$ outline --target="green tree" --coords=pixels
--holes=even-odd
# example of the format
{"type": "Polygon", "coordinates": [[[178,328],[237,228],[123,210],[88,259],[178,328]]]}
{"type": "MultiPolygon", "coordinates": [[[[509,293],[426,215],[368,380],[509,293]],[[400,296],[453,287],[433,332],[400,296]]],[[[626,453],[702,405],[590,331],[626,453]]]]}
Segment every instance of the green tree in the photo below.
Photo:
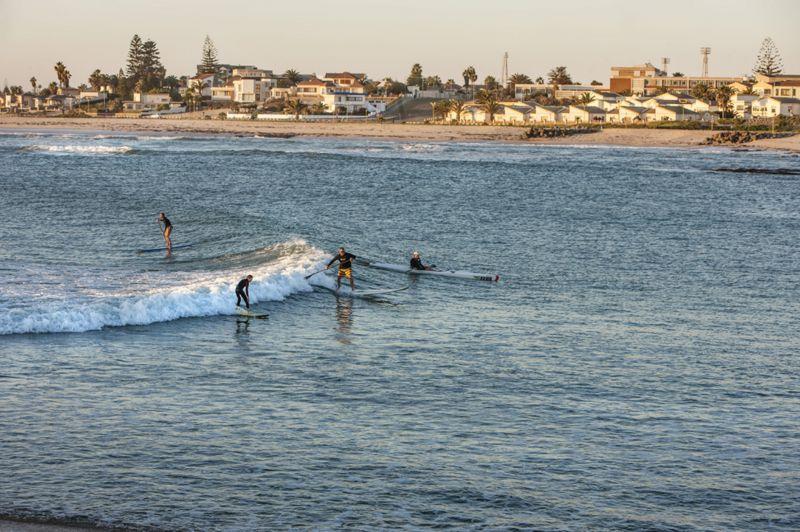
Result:
{"type": "Polygon", "coordinates": [[[202,48],[201,73],[215,73],[218,67],[217,58],[217,50],[209,35],[206,35],[202,48]]]}
{"type": "Polygon", "coordinates": [[[711,91],[710,87],[707,83],[703,82],[699,82],[693,87],[691,91],[691,95],[696,98],[703,100],[707,100],[710,92],[711,91]]]}
{"type": "Polygon", "coordinates": [[[411,71],[407,79],[407,86],[416,86],[421,89],[425,87],[423,87],[423,71],[422,67],[419,63],[415,63],[412,67],[411,71]]]}
{"type": "Polygon", "coordinates": [[[131,78],[134,83],[141,78],[143,69],[143,43],[138,34],[135,34],[130,41],[127,62],[127,77],[131,78]]]}
{"type": "Polygon", "coordinates": [[[782,73],[782,60],[778,50],[774,42],[771,38],[767,37],[762,42],[760,50],[758,55],[756,64],[753,69],[754,73],[769,76],[775,76],[782,73]]]}
{"type": "Polygon", "coordinates": [[[465,103],[462,100],[454,99],[449,101],[449,110],[455,113],[456,118],[455,119],[456,122],[459,123],[461,122],[461,118],[465,107],[465,103]]]}
{"type": "Polygon", "coordinates": [[[140,78],[136,80],[142,82],[142,90],[145,91],[161,86],[166,73],[164,68],[160,61],[160,53],[156,43],[152,40],[146,40],[142,46],[142,56],[140,78]]]}
{"type": "Polygon", "coordinates": [[[573,84],[572,79],[565,66],[558,66],[551,69],[548,73],[548,79],[550,84],[557,85],[573,84]]]}
{"type": "Polygon", "coordinates": [[[487,91],[494,91],[498,89],[499,85],[499,84],[493,76],[489,75],[484,79],[484,85],[487,91]]]}
{"type": "Polygon", "coordinates": [[[282,76],[292,85],[297,85],[301,80],[302,82],[302,77],[300,73],[296,70],[292,69],[288,69],[282,76]]]}
{"type": "Polygon", "coordinates": [[[36,93],[37,85],[37,80],[35,76],[34,76],[30,78],[29,82],[31,83],[33,92],[36,93]]]}
{"type": "Polygon", "coordinates": [[[536,84],[544,84],[545,82],[544,78],[540,76],[536,78],[535,81],[536,84]]]}
{"type": "Polygon", "coordinates": [[[58,88],[58,84],[54,81],[48,85],[48,89],[49,89],[51,94],[53,95],[57,94],[58,88]]]}
{"type": "Polygon", "coordinates": [[[585,92],[577,98],[577,103],[584,106],[585,111],[586,107],[595,101],[595,95],[589,92],[585,92]]]}
{"type": "Polygon", "coordinates": [[[479,107],[488,117],[488,121],[490,124],[494,122],[494,117],[501,109],[501,105],[497,100],[494,92],[486,90],[481,90],[478,95],[477,100],[476,98],[479,107]]]}
{"type": "Polygon", "coordinates": [[[100,70],[96,69],[88,78],[88,82],[94,91],[99,91],[101,86],[103,83],[103,76],[100,70]]]}
{"type": "Polygon", "coordinates": [[[442,79],[437,75],[435,76],[429,76],[424,79],[423,84],[426,89],[439,89],[442,85],[442,79]]]}
{"type": "Polygon", "coordinates": [[[475,68],[472,66],[467,66],[462,73],[462,76],[464,80],[464,87],[467,88],[476,82],[478,78],[475,68]]]}
{"type": "Polygon", "coordinates": [[[681,72],[673,72],[673,77],[681,78],[686,76],[681,72]]]}
{"type": "Polygon", "coordinates": [[[288,113],[294,114],[295,120],[299,120],[300,114],[304,113],[308,106],[299,99],[292,99],[287,102],[284,111],[288,113]]]}
{"type": "Polygon", "coordinates": [[[314,115],[320,115],[325,114],[326,110],[325,104],[321,102],[316,102],[309,108],[309,112],[314,115]]]}
{"type": "Polygon", "coordinates": [[[65,66],[62,61],[58,61],[54,67],[60,86],[64,88],[69,88],[69,83],[71,76],[71,74],[65,66]]]}
{"type": "Polygon", "coordinates": [[[716,90],[716,100],[722,114],[722,118],[726,118],[726,115],[730,109],[730,101],[734,93],[733,89],[727,85],[720,87],[716,90]]]}
{"type": "Polygon", "coordinates": [[[512,93],[514,91],[516,84],[531,84],[532,82],[530,77],[524,74],[515,73],[509,77],[509,87],[512,93]]]}

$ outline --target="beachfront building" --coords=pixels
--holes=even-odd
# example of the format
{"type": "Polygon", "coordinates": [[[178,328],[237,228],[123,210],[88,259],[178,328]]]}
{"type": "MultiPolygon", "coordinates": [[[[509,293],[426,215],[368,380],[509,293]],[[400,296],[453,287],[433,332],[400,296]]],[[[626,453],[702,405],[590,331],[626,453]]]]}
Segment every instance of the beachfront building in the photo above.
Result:
{"type": "Polygon", "coordinates": [[[214,86],[216,77],[215,73],[201,73],[193,77],[192,77],[187,80],[187,88],[198,90],[203,98],[213,98],[212,90],[214,86]]]}
{"type": "Polygon", "coordinates": [[[324,80],[314,78],[298,83],[296,87],[296,95],[304,104],[311,105],[319,103],[323,104],[327,112],[339,114],[353,114],[366,113],[371,114],[381,112],[386,106],[376,106],[372,104],[367,96],[365,87],[354,74],[342,73],[325,74],[329,79],[324,80]],[[337,80],[345,83],[341,85],[337,85],[337,80]]]}
{"type": "Polygon", "coordinates": [[[591,105],[570,105],[567,112],[562,115],[565,121],[570,122],[586,124],[593,123],[601,123],[606,121],[606,112],[603,108],[591,105]]]}
{"type": "Polygon", "coordinates": [[[650,110],[648,107],[640,106],[620,105],[617,110],[617,115],[619,122],[624,123],[646,122],[648,118],[648,111],[650,110]]]}
{"type": "Polygon", "coordinates": [[[228,81],[233,86],[233,102],[246,105],[256,105],[269,99],[271,89],[277,86],[277,79],[270,70],[266,70],[247,67],[249,68],[236,68],[232,69],[232,75],[228,81]]]}
{"type": "Polygon", "coordinates": [[[211,101],[221,103],[231,103],[234,99],[234,89],[233,82],[230,81],[224,85],[211,87],[211,101]]]}
{"type": "Polygon", "coordinates": [[[751,111],[752,103],[761,97],[756,94],[735,93],[730,100],[730,107],[735,117],[739,118],[748,119],[752,116],[751,111]]]}
{"type": "Polygon", "coordinates": [[[649,119],[656,121],[700,121],[704,116],[684,106],[679,105],[659,104],[649,110],[649,119]]]}
{"type": "Polygon", "coordinates": [[[533,106],[525,104],[521,102],[501,102],[501,111],[494,116],[495,123],[504,124],[516,124],[521,125],[529,122],[530,116],[533,111],[533,106]]]}
{"type": "Polygon", "coordinates": [[[753,101],[751,105],[751,113],[753,117],[765,117],[786,116],[793,117],[800,116],[800,98],[796,98],[777,96],[768,96],[753,101]]]}
{"type": "Polygon", "coordinates": [[[169,93],[151,93],[133,92],[133,100],[123,102],[124,111],[150,111],[157,110],[165,106],[169,107],[171,104],[171,98],[169,93]]]}
{"type": "Polygon", "coordinates": [[[622,101],[624,101],[624,97],[616,93],[607,91],[593,91],[591,94],[594,98],[591,104],[592,106],[599,107],[607,111],[611,111],[618,108],[622,101]]]}
{"type": "Polygon", "coordinates": [[[553,124],[565,121],[564,116],[567,112],[569,108],[562,106],[556,106],[536,105],[529,118],[531,123],[546,123],[553,124]]]}
{"type": "Polygon", "coordinates": [[[762,97],[772,96],[785,97],[800,97],[800,75],[787,75],[767,76],[760,74],[756,74],[756,81],[753,85],[751,90],[762,97]]]}

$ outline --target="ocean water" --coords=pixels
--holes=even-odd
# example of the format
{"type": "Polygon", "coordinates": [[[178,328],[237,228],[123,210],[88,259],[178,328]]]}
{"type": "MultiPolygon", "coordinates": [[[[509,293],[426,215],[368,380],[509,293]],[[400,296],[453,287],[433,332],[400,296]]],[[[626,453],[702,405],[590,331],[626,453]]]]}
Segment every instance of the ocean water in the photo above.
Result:
{"type": "MultiPolygon", "coordinates": [[[[138,135],[134,133],[5,131],[0,140],[0,514],[110,526],[181,530],[454,528],[458,529],[797,530],[800,526],[800,182],[797,176],[725,173],[717,168],[799,168],[799,156],[772,152],[350,140],[138,135]],[[413,249],[437,266],[500,274],[500,283],[417,278],[355,266],[359,287],[409,289],[375,299],[349,299],[315,288],[303,277],[319,268],[340,244],[362,258],[404,263],[413,249]],[[255,307],[270,314],[267,320],[244,320],[234,314],[233,284],[252,272],[255,307]],[[168,256],[135,252],[162,243],[154,215],[163,209],[174,224],[173,241],[195,244],[168,256]]],[[[331,287],[331,277],[311,278],[331,287]]]]}

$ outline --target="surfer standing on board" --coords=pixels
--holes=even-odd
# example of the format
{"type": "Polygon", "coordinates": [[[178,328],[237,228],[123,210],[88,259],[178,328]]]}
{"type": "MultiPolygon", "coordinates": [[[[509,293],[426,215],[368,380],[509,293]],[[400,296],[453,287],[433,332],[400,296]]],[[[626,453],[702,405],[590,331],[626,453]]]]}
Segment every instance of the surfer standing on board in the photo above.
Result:
{"type": "Polygon", "coordinates": [[[158,219],[159,225],[160,227],[162,222],[164,225],[162,232],[163,236],[165,240],[167,252],[171,252],[171,239],[172,225],[170,221],[166,216],[164,212],[160,212],[158,219]]]}
{"type": "Polygon", "coordinates": [[[237,307],[239,307],[242,300],[244,300],[247,309],[251,308],[250,307],[249,300],[249,285],[253,279],[253,275],[248,275],[239,281],[237,285],[235,290],[237,298],[237,307]]]}
{"type": "Polygon", "coordinates": [[[346,277],[350,283],[351,290],[355,290],[354,280],[352,274],[352,262],[356,257],[356,256],[346,252],[344,247],[340,247],[336,256],[330,261],[326,267],[326,270],[330,268],[334,262],[339,261],[337,280],[337,290],[340,289],[342,277],[346,277]]]}

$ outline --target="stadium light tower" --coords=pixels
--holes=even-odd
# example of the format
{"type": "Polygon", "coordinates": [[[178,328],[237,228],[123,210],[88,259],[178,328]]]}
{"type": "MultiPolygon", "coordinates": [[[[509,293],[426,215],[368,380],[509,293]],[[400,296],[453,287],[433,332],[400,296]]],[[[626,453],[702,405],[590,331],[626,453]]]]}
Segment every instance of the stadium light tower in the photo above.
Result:
{"type": "Polygon", "coordinates": [[[508,65],[508,59],[509,57],[508,52],[505,52],[503,57],[501,69],[501,76],[500,85],[505,88],[509,80],[508,65]]]}
{"type": "Polygon", "coordinates": [[[708,77],[708,57],[711,52],[711,47],[701,47],[700,50],[702,61],[702,77],[708,77]]]}
{"type": "Polygon", "coordinates": [[[670,58],[668,57],[662,57],[661,60],[662,66],[662,70],[664,73],[664,75],[668,75],[668,66],[670,63],[670,58]]]}

